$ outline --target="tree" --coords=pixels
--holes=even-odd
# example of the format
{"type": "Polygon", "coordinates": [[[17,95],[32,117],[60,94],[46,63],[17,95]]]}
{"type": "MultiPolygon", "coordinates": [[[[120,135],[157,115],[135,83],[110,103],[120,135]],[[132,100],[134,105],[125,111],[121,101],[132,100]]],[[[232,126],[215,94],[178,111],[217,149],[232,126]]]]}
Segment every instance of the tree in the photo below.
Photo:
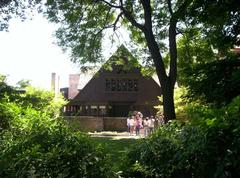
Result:
{"type": "Polygon", "coordinates": [[[232,99],[240,95],[240,89],[239,91],[240,83],[240,58],[236,55],[229,55],[224,59],[212,61],[211,62],[194,65],[190,70],[185,71],[187,76],[184,82],[188,88],[188,92],[187,96],[191,99],[195,100],[200,99],[205,102],[214,104],[216,107],[223,106],[230,103],[232,99]]]}
{"type": "Polygon", "coordinates": [[[8,85],[7,82],[7,76],[0,74],[0,101],[3,97],[4,99],[6,95],[7,97],[8,95],[9,99],[13,99],[15,97],[12,97],[16,94],[16,90],[15,92],[14,87],[8,85]]]}
{"type": "Polygon", "coordinates": [[[31,82],[32,81],[23,79],[19,81],[18,80],[17,84],[16,84],[18,89],[24,89],[28,87],[29,86],[31,86],[31,82]]]}
{"type": "Polygon", "coordinates": [[[22,20],[24,20],[33,14],[32,12],[36,9],[38,10],[36,11],[41,11],[41,1],[43,0],[1,0],[0,3],[0,31],[4,30],[8,30],[9,22],[10,19],[17,17],[21,19],[22,20]]]}
{"type": "Polygon", "coordinates": [[[179,86],[184,86],[190,77],[188,71],[192,69],[195,65],[199,64],[203,64],[212,61],[216,60],[217,55],[214,53],[213,48],[211,42],[210,44],[209,36],[204,35],[201,28],[192,27],[188,27],[188,28],[185,32],[179,39],[177,42],[178,58],[178,72],[177,81],[179,86]]]}
{"type": "Polygon", "coordinates": [[[236,43],[237,37],[240,33],[240,5],[238,0],[226,0],[228,1],[222,0],[215,1],[201,0],[195,0],[188,12],[188,16],[187,16],[186,20],[188,24],[200,26],[202,27],[202,33],[207,37],[214,49],[217,49],[219,54],[223,55],[229,51],[236,43]]]}
{"type": "MultiPolygon", "coordinates": [[[[233,44],[232,42],[240,28],[239,3],[235,0],[224,1],[190,0],[151,0],[141,0],[137,1],[131,0],[76,0],[71,1],[59,0],[48,0],[46,4],[48,8],[47,13],[50,20],[54,22],[60,22],[61,26],[55,34],[59,40],[59,45],[66,49],[70,48],[72,61],[77,62],[84,65],[101,61],[101,48],[104,37],[111,27],[114,32],[121,26],[126,27],[130,35],[131,40],[143,48],[145,53],[150,53],[150,59],[155,68],[162,88],[164,111],[165,116],[167,120],[175,118],[175,114],[173,100],[173,92],[177,74],[177,52],[176,37],[178,33],[184,33],[186,28],[185,23],[198,26],[205,30],[204,33],[211,36],[210,43],[221,52],[226,52],[233,44]],[[168,38],[169,46],[169,63],[164,62],[164,54],[166,49],[162,41],[168,38]]],[[[144,62],[149,61],[147,57],[144,62]]]]}
{"type": "Polygon", "coordinates": [[[169,0],[165,1],[159,0],[155,1],[147,0],[134,1],[130,0],[114,0],[110,1],[104,0],[97,0],[93,1],[89,0],[76,0],[72,1],[58,0],[48,0],[46,4],[48,8],[47,13],[50,20],[54,22],[60,22],[62,26],[60,28],[56,33],[60,46],[71,49],[71,57],[74,62],[78,62],[83,65],[90,62],[93,63],[97,63],[101,57],[101,52],[102,40],[104,36],[104,30],[111,28],[115,31],[121,25],[127,28],[132,40],[144,48],[148,48],[153,63],[162,88],[164,112],[166,120],[175,119],[175,115],[173,97],[173,92],[177,74],[177,50],[176,46],[177,24],[184,16],[187,8],[192,1],[188,0],[178,1],[169,0]],[[169,72],[165,71],[168,65],[163,61],[163,53],[165,49],[162,41],[168,36],[169,42],[169,54],[170,58],[169,67],[169,72]]]}

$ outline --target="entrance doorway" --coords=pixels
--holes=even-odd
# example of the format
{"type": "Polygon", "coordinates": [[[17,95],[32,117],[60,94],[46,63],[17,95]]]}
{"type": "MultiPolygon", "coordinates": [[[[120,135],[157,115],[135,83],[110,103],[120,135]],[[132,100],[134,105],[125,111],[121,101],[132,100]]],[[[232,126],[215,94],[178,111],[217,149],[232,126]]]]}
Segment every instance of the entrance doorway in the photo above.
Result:
{"type": "Polygon", "coordinates": [[[134,102],[129,103],[131,102],[111,102],[113,103],[109,103],[109,116],[112,117],[127,117],[130,110],[131,110],[133,103],[134,102]]]}

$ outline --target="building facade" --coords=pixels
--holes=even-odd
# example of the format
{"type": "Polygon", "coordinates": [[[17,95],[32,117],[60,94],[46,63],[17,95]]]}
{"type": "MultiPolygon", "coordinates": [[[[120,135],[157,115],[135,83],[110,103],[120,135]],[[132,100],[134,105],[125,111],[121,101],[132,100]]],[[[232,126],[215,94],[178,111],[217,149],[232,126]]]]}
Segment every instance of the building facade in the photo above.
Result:
{"type": "Polygon", "coordinates": [[[147,77],[142,75],[141,71],[141,67],[131,55],[123,45],[117,51],[103,66],[77,95],[73,98],[69,100],[69,104],[65,108],[65,115],[93,116],[116,117],[125,117],[132,111],[136,110],[140,111],[145,115],[153,115],[157,112],[153,107],[159,104],[158,96],[162,95],[161,94],[161,89],[159,85],[154,81],[152,77],[147,77]]]}

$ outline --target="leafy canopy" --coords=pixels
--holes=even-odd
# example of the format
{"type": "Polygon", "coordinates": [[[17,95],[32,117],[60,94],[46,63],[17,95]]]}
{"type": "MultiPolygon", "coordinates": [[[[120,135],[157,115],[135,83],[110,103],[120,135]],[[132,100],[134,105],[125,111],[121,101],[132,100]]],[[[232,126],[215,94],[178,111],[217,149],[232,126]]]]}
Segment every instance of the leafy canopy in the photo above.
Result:
{"type": "MultiPolygon", "coordinates": [[[[129,35],[131,41],[129,45],[134,53],[144,58],[144,63],[153,65],[153,62],[148,50],[146,40],[142,31],[140,31],[144,22],[144,10],[142,4],[137,1],[128,0],[124,1],[115,0],[111,1],[99,0],[94,1],[90,0],[75,0],[71,1],[59,0],[48,0],[46,4],[47,8],[46,12],[50,21],[60,23],[61,27],[57,30],[56,35],[58,39],[58,44],[65,49],[71,49],[71,58],[73,62],[77,62],[82,66],[87,65],[91,63],[95,64],[102,61],[102,47],[105,37],[113,38],[112,36],[117,35],[117,31],[120,27],[124,27],[128,34],[119,35],[119,38],[129,35]]],[[[159,0],[157,1],[151,1],[152,14],[152,24],[148,27],[153,29],[152,30],[157,43],[160,47],[160,52],[166,52],[167,48],[165,46],[164,41],[168,34],[168,30],[170,15],[166,1],[159,0]]],[[[172,6],[173,10],[181,9],[188,2],[180,1],[175,1],[172,6]]],[[[181,14],[177,12],[176,16],[181,16],[181,14]]]]}
{"type": "Polygon", "coordinates": [[[188,89],[188,96],[193,99],[201,99],[208,103],[212,103],[219,106],[229,103],[234,98],[240,94],[239,89],[240,85],[240,81],[239,79],[240,73],[239,69],[240,65],[240,60],[238,56],[234,55],[233,56],[229,55],[224,59],[203,64],[195,65],[192,69],[188,68],[185,72],[188,77],[184,81],[188,89]]]}
{"type": "Polygon", "coordinates": [[[11,20],[13,18],[19,18],[22,20],[24,20],[30,17],[37,11],[37,12],[41,12],[42,10],[42,0],[1,0],[0,3],[0,31],[4,30],[8,30],[9,24],[9,20],[11,20]]]}

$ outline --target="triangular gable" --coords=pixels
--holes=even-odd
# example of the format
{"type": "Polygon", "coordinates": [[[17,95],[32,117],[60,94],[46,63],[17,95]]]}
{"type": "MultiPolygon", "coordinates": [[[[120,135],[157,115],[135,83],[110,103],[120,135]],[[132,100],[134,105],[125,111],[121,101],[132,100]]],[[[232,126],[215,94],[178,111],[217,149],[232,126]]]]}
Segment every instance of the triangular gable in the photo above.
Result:
{"type": "Polygon", "coordinates": [[[105,63],[89,82],[85,86],[79,93],[70,103],[75,103],[76,104],[80,102],[89,103],[106,103],[110,101],[126,101],[152,103],[157,101],[157,96],[161,95],[161,90],[159,85],[154,81],[152,77],[143,77],[141,73],[141,66],[138,62],[126,48],[123,44],[118,49],[105,63]],[[120,80],[134,80],[135,78],[139,80],[139,87],[144,87],[145,91],[133,92],[105,92],[106,86],[106,78],[116,79],[120,76],[120,80]],[[149,92],[148,95],[144,92],[149,92]]]}

